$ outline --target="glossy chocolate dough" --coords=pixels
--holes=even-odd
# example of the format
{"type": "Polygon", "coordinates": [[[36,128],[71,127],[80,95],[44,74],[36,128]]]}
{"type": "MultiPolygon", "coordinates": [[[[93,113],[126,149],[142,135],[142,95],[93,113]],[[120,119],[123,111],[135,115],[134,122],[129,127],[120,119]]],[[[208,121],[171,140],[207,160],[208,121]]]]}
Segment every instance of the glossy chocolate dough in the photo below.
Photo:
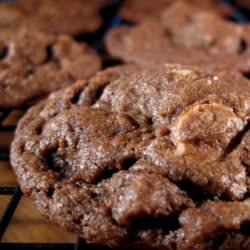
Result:
{"type": "Polygon", "coordinates": [[[77,35],[83,33],[96,31],[100,26],[102,22],[100,14],[101,9],[108,4],[108,0],[17,0],[16,2],[0,4],[0,27],[14,27],[22,25],[39,29],[46,32],[60,34],[77,35]]]}
{"type": "Polygon", "coordinates": [[[250,200],[249,194],[250,146],[249,120],[250,116],[250,82],[239,74],[221,70],[210,70],[198,67],[186,67],[178,65],[163,65],[149,69],[143,69],[133,66],[125,66],[107,70],[98,74],[88,81],[81,81],[66,89],[53,94],[45,101],[31,108],[19,124],[11,150],[11,161],[24,194],[31,197],[43,215],[51,221],[81,236],[85,241],[111,246],[124,246],[142,247],[148,249],[221,249],[250,249],[249,234],[250,200]]]}
{"type": "Polygon", "coordinates": [[[212,12],[202,11],[193,6],[181,3],[177,3],[170,8],[166,9],[161,18],[152,18],[148,19],[136,26],[128,27],[126,26],[113,29],[109,34],[107,38],[107,47],[110,54],[115,58],[121,59],[126,62],[133,62],[142,65],[151,65],[163,63],[173,63],[206,65],[214,65],[223,64],[231,69],[246,72],[250,72],[250,25],[246,24],[238,24],[221,18],[212,12]]]}
{"type": "Polygon", "coordinates": [[[44,97],[51,92],[70,85],[79,79],[84,79],[91,76],[101,68],[101,60],[94,50],[90,48],[84,43],[78,43],[71,38],[65,35],[51,35],[25,28],[19,29],[4,29],[0,31],[0,109],[18,108],[24,106],[28,106],[31,102],[35,102],[44,97]]]}

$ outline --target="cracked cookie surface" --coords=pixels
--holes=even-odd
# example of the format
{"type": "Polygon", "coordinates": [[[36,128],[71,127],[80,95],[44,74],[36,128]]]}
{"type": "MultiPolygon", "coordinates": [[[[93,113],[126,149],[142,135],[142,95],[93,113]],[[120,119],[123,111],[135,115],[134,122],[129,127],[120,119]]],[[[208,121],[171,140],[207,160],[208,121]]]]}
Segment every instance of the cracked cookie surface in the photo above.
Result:
{"type": "Polygon", "coordinates": [[[191,65],[195,64],[200,65],[225,65],[231,69],[246,72],[250,72],[250,51],[249,47],[250,43],[250,25],[246,24],[239,24],[223,19],[212,12],[206,11],[184,3],[177,3],[164,10],[160,18],[150,18],[135,26],[130,27],[124,26],[113,29],[108,35],[106,43],[108,51],[113,57],[127,62],[131,62],[143,65],[151,65],[165,63],[178,63],[191,65]]]}
{"type": "Polygon", "coordinates": [[[27,27],[38,29],[46,32],[60,34],[77,35],[83,33],[96,31],[101,25],[100,10],[109,2],[105,0],[55,0],[18,0],[13,3],[5,3],[0,4],[0,27],[13,27],[25,25],[27,27]]]}
{"type": "Polygon", "coordinates": [[[250,116],[250,81],[238,74],[219,69],[208,69],[170,64],[148,68],[136,66],[122,66],[108,69],[97,74],[88,81],[80,81],[68,88],[52,94],[48,99],[31,108],[19,123],[11,150],[11,161],[23,192],[32,198],[42,214],[51,221],[76,233],[88,242],[107,245],[112,247],[127,246],[140,247],[148,249],[202,249],[206,250],[219,249],[249,249],[250,196],[249,191],[250,160],[249,156],[250,144],[249,120],[250,116]]]}
{"type": "Polygon", "coordinates": [[[0,109],[17,108],[22,106],[26,106],[30,103],[44,97],[51,92],[70,85],[79,79],[84,79],[96,73],[101,67],[101,60],[94,50],[90,48],[84,43],[78,43],[71,38],[65,35],[55,36],[57,35],[50,35],[37,31],[32,30],[25,28],[19,29],[3,29],[0,33],[0,109]]]}

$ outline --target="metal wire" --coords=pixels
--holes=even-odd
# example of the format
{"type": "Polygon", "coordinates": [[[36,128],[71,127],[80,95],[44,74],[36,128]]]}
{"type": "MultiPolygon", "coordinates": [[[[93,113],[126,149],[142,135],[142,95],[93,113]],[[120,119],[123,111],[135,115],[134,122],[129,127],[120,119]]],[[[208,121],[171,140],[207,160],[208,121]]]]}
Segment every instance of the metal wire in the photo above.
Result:
{"type": "Polygon", "coordinates": [[[42,244],[22,243],[1,243],[0,246],[1,250],[74,250],[77,245],[77,243],[75,244],[67,244],[69,243],[63,244],[50,244],[46,243],[42,244]]]}
{"type": "MultiPolygon", "coordinates": [[[[82,240],[79,237],[76,242],[71,244],[65,243],[67,244],[58,243],[54,244],[46,243],[42,244],[26,243],[1,243],[1,239],[3,236],[21,199],[22,195],[20,188],[17,186],[12,187],[0,186],[0,195],[11,195],[12,197],[5,210],[0,220],[0,249],[3,250],[68,250],[79,250],[83,249],[88,250],[106,250],[109,248],[95,245],[87,244],[82,240]]],[[[107,32],[112,28],[119,25],[122,21],[120,17],[117,14],[117,9],[121,1],[119,0],[113,0],[113,5],[111,9],[107,12],[105,17],[106,19],[102,28],[98,33],[97,31],[97,37],[93,38],[87,39],[89,43],[97,49],[101,54],[104,48],[103,43],[105,37],[107,32]]],[[[0,113],[0,132],[11,132],[15,130],[15,126],[11,125],[5,126],[2,125],[5,120],[11,112],[11,110],[0,113]]],[[[245,22],[250,19],[243,13],[237,9],[233,17],[234,20],[240,22],[245,22]]],[[[9,154],[5,152],[0,152],[0,161],[9,161],[9,154]]],[[[79,40],[84,39],[80,37],[79,40]]]]}
{"type": "MultiPolygon", "coordinates": [[[[0,249],[3,250],[38,250],[36,249],[43,250],[74,250],[87,249],[85,250],[94,249],[98,248],[93,248],[93,245],[87,245],[79,238],[76,242],[71,244],[67,243],[66,244],[60,243],[53,244],[47,243],[43,244],[29,243],[2,243],[1,240],[5,232],[20,201],[22,196],[22,192],[18,186],[0,186],[0,196],[7,195],[11,195],[12,197],[5,210],[0,220],[0,249]]],[[[0,132],[5,132],[14,131],[15,126],[4,126],[2,125],[5,120],[11,112],[10,110],[9,112],[5,112],[0,114],[0,132]]],[[[0,161],[9,161],[9,154],[5,152],[0,152],[0,161]]],[[[98,246],[99,250],[103,249],[98,246]]]]}
{"type": "MultiPolygon", "coordinates": [[[[17,186],[12,187],[0,186],[0,196],[7,195],[11,195],[11,199],[6,208],[4,212],[0,218],[0,249],[3,250],[38,250],[74,250],[87,249],[85,250],[93,249],[91,250],[97,249],[102,250],[107,248],[89,244],[87,244],[82,240],[79,237],[76,242],[71,244],[55,243],[52,244],[48,243],[41,244],[31,243],[1,243],[1,240],[4,234],[21,199],[22,195],[20,188],[17,186]]],[[[102,28],[98,31],[96,35],[89,35],[89,38],[85,36],[79,39],[80,40],[86,41],[96,49],[100,53],[102,53],[104,49],[103,42],[106,34],[108,30],[115,26],[119,25],[119,19],[116,14],[118,6],[120,2],[119,0],[113,0],[111,6],[103,13],[104,19],[104,24],[102,28]]],[[[15,129],[15,125],[3,125],[4,121],[8,118],[12,110],[5,111],[0,114],[0,133],[13,132],[15,129]]],[[[0,161],[9,161],[9,154],[4,151],[0,151],[0,161]]]]}
{"type": "Polygon", "coordinates": [[[10,193],[14,191],[12,198],[7,207],[0,221],[0,241],[6,229],[9,224],[12,217],[19,202],[21,198],[22,194],[19,187],[15,187],[17,188],[10,188],[9,190],[7,189],[9,188],[5,188],[5,192],[6,190],[10,193]]]}

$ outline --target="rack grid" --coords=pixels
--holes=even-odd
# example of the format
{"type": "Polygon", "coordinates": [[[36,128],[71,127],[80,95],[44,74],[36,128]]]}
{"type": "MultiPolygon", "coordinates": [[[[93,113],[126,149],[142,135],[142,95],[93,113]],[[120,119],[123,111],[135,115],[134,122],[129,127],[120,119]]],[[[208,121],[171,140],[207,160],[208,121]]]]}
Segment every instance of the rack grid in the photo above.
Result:
{"type": "MultiPolygon", "coordinates": [[[[19,186],[1,186],[0,182],[0,196],[12,196],[3,214],[0,214],[0,250],[82,250],[80,249],[89,250],[106,250],[110,248],[97,245],[90,244],[86,244],[82,239],[78,238],[75,243],[17,243],[11,242],[9,243],[1,242],[1,240],[9,225],[22,197],[22,193],[19,186]]],[[[77,40],[86,41],[95,48],[98,52],[102,54],[104,59],[103,68],[105,68],[116,63],[111,60],[105,55],[104,44],[104,39],[107,32],[112,28],[119,25],[124,22],[117,14],[117,10],[122,0],[111,0],[110,5],[106,10],[102,13],[104,21],[102,28],[97,32],[95,34],[91,34],[78,37],[77,40]]],[[[1,134],[7,132],[11,133],[14,132],[16,125],[4,125],[5,120],[6,121],[13,111],[14,110],[7,110],[9,111],[0,112],[0,143],[1,141],[1,134]]],[[[245,22],[250,20],[250,15],[246,12],[239,9],[235,9],[234,14],[232,20],[238,22],[245,22]]],[[[8,151],[0,149],[0,161],[9,162],[9,155],[8,151]]],[[[232,4],[232,1],[223,1],[229,3],[227,4],[232,4]]],[[[0,0],[0,3],[4,1],[0,0]]]]}

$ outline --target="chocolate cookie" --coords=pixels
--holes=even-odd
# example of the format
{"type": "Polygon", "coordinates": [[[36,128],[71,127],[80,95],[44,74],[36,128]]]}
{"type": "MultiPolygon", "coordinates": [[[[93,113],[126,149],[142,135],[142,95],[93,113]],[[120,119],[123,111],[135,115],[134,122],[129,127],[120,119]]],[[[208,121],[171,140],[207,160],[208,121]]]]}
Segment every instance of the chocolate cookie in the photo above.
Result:
{"type": "Polygon", "coordinates": [[[118,58],[126,62],[132,62],[143,65],[150,65],[169,62],[172,63],[212,65],[223,64],[234,70],[238,70],[244,72],[250,71],[250,51],[249,47],[250,41],[250,26],[235,23],[223,19],[208,11],[202,11],[190,5],[181,3],[177,3],[163,13],[161,19],[151,18],[136,26],[132,27],[119,27],[110,32],[107,38],[107,46],[108,50],[113,57],[118,58]]]}
{"type": "Polygon", "coordinates": [[[94,51],[85,44],[75,42],[73,39],[65,35],[55,36],[24,28],[16,30],[6,29],[0,30],[0,109],[17,108],[29,105],[29,103],[44,97],[49,93],[58,89],[72,84],[78,79],[84,79],[91,76],[100,69],[101,65],[100,59],[94,51]]]}
{"type": "Polygon", "coordinates": [[[40,29],[40,30],[52,33],[59,33],[75,35],[86,32],[92,32],[98,29],[101,24],[101,18],[99,14],[100,10],[109,2],[106,0],[38,0],[18,0],[13,3],[0,4],[0,27],[23,25],[40,29]]]}
{"type": "MultiPolygon", "coordinates": [[[[139,22],[150,16],[159,16],[162,10],[167,7],[171,6],[174,3],[179,1],[181,0],[149,0],[139,1],[129,0],[125,0],[122,4],[119,14],[124,18],[129,21],[135,22],[139,22]]],[[[183,0],[184,2],[191,3],[202,9],[210,9],[218,13],[226,15],[230,13],[230,8],[225,5],[224,5],[218,0],[201,0],[203,1],[195,0],[183,0]]]]}
{"type": "Polygon", "coordinates": [[[43,215],[51,221],[79,235],[88,242],[103,244],[113,247],[120,246],[141,247],[147,249],[198,249],[209,250],[249,249],[250,199],[249,190],[250,156],[249,158],[250,142],[249,122],[250,114],[250,81],[238,74],[228,71],[168,64],[145,69],[132,66],[125,66],[107,70],[99,73],[88,81],[80,81],[65,90],[54,93],[45,101],[31,108],[19,124],[11,150],[11,161],[23,192],[32,198],[43,215]]]}

